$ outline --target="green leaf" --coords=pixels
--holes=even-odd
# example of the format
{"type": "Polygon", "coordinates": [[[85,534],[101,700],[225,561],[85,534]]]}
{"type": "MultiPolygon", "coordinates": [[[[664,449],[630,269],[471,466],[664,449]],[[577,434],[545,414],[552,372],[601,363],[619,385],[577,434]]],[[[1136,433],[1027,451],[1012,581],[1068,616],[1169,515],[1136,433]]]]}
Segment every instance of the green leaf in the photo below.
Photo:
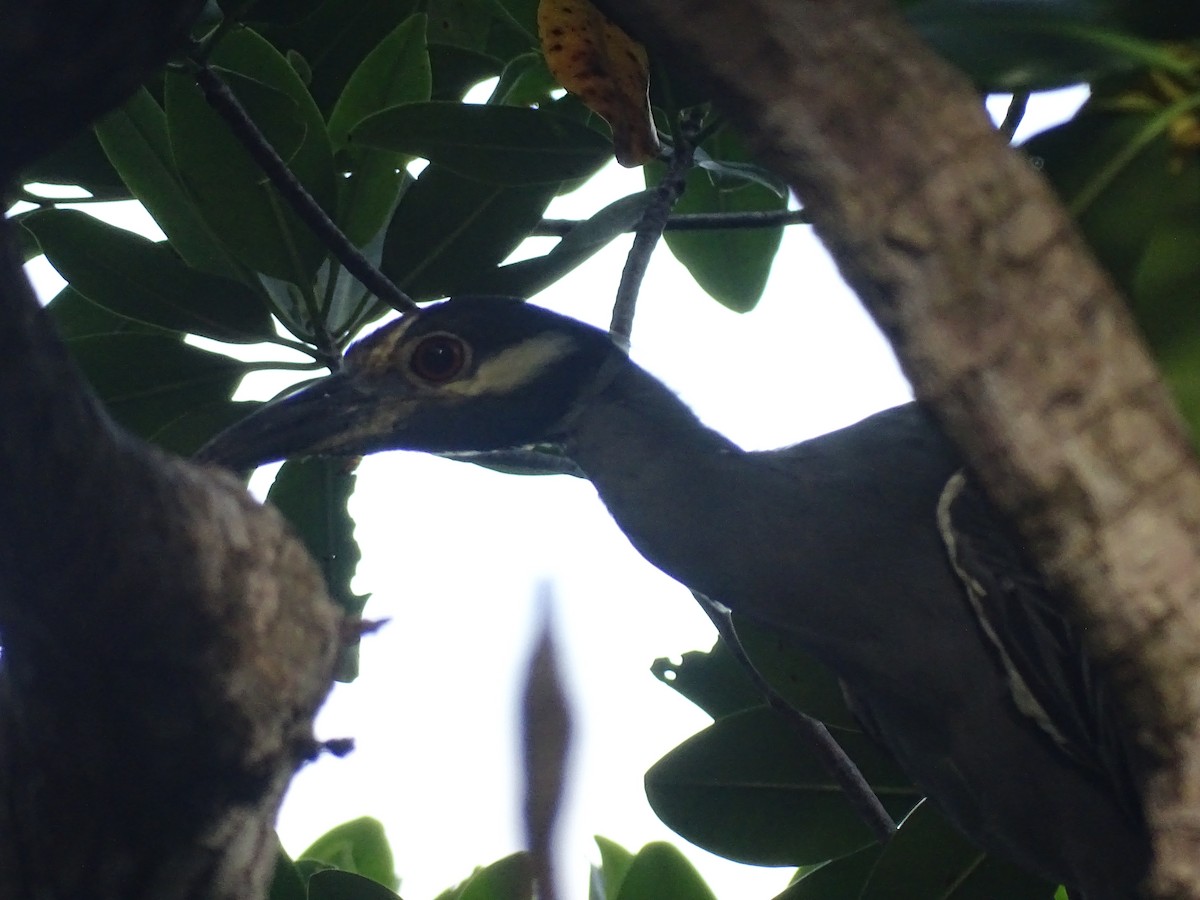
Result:
{"type": "Polygon", "coordinates": [[[9,216],[10,221],[16,226],[14,230],[17,241],[22,263],[26,263],[42,254],[42,250],[36,238],[30,230],[24,226],[24,221],[33,213],[39,211],[35,209],[9,216]]]}
{"type": "Polygon", "coordinates": [[[502,72],[505,63],[494,56],[460,47],[431,42],[429,50],[433,81],[431,99],[438,101],[458,101],[475,85],[502,72]]]}
{"type": "Polygon", "coordinates": [[[426,41],[427,16],[412,15],[385,36],[355,70],[330,115],[328,132],[335,148],[343,147],[352,128],[368,116],[399,104],[429,101],[432,80],[426,41]]]}
{"type": "Polygon", "coordinates": [[[537,46],[536,29],[531,33],[528,27],[493,0],[428,0],[427,5],[431,26],[431,38],[440,44],[491,56],[502,65],[516,56],[537,46]]]}
{"type": "Polygon", "coordinates": [[[400,900],[396,893],[370,879],[354,873],[332,869],[326,869],[312,874],[308,881],[308,900],[400,900]]]}
{"type": "MultiPolygon", "coordinates": [[[[209,224],[235,256],[254,269],[309,290],[312,277],[325,255],[323,247],[292,211],[189,78],[177,72],[168,72],[166,83],[166,114],[173,152],[180,175],[209,224]]],[[[333,210],[336,193],[331,150],[323,119],[295,71],[269,43],[249,30],[238,30],[224,37],[211,59],[260,130],[312,196],[326,211],[333,210]]]]}
{"type": "Polygon", "coordinates": [[[391,214],[402,189],[410,177],[402,170],[407,161],[401,154],[364,147],[345,148],[348,131],[365,117],[396,104],[429,100],[431,87],[431,72],[425,40],[426,16],[415,15],[408,18],[383,39],[355,70],[330,116],[329,130],[334,146],[342,152],[350,176],[340,181],[337,221],[349,239],[360,247],[375,237],[391,214]]]}
{"type": "Polygon", "coordinates": [[[538,24],[537,20],[538,0],[490,0],[492,6],[497,9],[510,23],[522,32],[531,43],[536,44],[538,40],[538,24]]]}
{"type": "Polygon", "coordinates": [[[524,852],[517,852],[478,870],[465,882],[457,896],[457,900],[533,900],[533,874],[529,855],[524,852]]]}
{"type": "Polygon", "coordinates": [[[930,0],[909,6],[904,13],[914,27],[939,53],[961,68],[985,91],[1047,90],[1091,81],[1115,72],[1149,66],[1178,71],[1183,63],[1154,42],[1143,40],[1105,23],[1107,11],[1101,3],[1048,3],[1044,0],[1007,0],[1003,2],[965,3],[960,0],[930,0]]]}
{"type": "Polygon", "coordinates": [[[594,130],[550,112],[538,109],[431,101],[427,103],[410,103],[386,109],[360,122],[351,133],[352,144],[375,147],[427,159],[463,176],[502,185],[544,184],[585,177],[595,172],[611,155],[611,145],[594,130]]]}
{"type": "Polygon", "coordinates": [[[239,12],[246,16],[246,20],[257,23],[281,25],[292,25],[310,15],[328,0],[256,0],[246,9],[245,0],[221,0],[220,4],[224,12],[229,15],[239,12]]]}
{"type": "MultiPolygon", "coordinates": [[[[309,90],[319,109],[328,114],[344,91],[351,76],[364,59],[378,44],[381,38],[424,5],[413,0],[326,0],[304,16],[283,24],[265,26],[264,35],[282,50],[292,50],[305,58],[312,73],[309,90]]],[[[251,10],[250,19],[258,21],[255,11],[251,10]]]]}
{"type": "Polygon", "coordinates": [[[485,293],[524,297],[530,297],[557,281],[584,262],[618,236],[631,230],[640,220],[653,195],[652,191],[643,191],[618,199],[575,227],[561,239],[551,251],[541,256],[512,263],[482,274],[476,286],[470,289],[485,293]]]}
{"type": "Polygon", "coordinates": [[[1193,434],[1200,439],[1200,307],[1193,301],[1200,268],[1200,158],[1173,143],[1169,124],[1184,113],[1174,104],[1166,106],[1146,100],[1147,107],[1125,112],[1104,111],[1111,106],[1137,98],[1136,84],[1109,84],[1076,118],[1031,140],[1023,148],[1040,164],[1066,203],[1077,213],[1078,223],[1091,248],[1129,298],[1134,315],[1166,376],[1176,400],[1191,425],[1193,434]]]}
{"type": "Polygon", "coordinates": [[[378,820],[370,817],[362,817],[334,827],[320,837],[300,855],[299,859],[308,859],[320,861],[343,871],[356,873],[388,887],[396,887],[398,883],[394,870],[394,861],[391,849],[382,825],[378,820]]]}
{"type": "Polygon", "coordinates": [[[268,900],[306,900],[308,895],[305,883],[295,865],[281,847],[277,852],[274,873],[268,895],[268,900]]]}
{"type": "MultiPolygon", "coordinates": [[[[768,228],[735,228],[707,231],[667,231],[665,240],[672,253],[687,269],[701,287],[721,304],[736,312],[746,312],[753,308],[760,298],[782,237],[782,227],[768,228]]],[[[728,213],[781,211],[787,208],[787,199],[759,183],[727,177],[733,171],[727,168],[717,173],[694,167],[687,175],[685,191],[673,211],[677,213],[728,213]]],[[[731,132],[723,130],[704,144],[712,160],[736,163],[747,162],[748,154],[731,132]]],[[[647,184],[657,183],[665,170],[660,162],[645,166],[647,184]]]]}
{"type": "Polygon", "coordinates": [[[177,253],[193,268],[233,278],[244,278],[244,272],[209,226],[179,179],[171,149],[165,115],[158,103],[143,87],[121,107],[101,119],[95,126],[95,136],[111,163],[132,192],[155,220],[177,253]]]}
{"type": "MultiPolygon", "coordinates": [[[[727,858],[758,865],[807,865],[847,854],[873,842],[873,837],[820,760],[780,714],[760,706],[722,718],[663,757],[646,775],[646,792],[652,808],[668,826],[693,843],[727,858]]],[[[838,734],[839,742],[894,817],[908,811],[920,799],[917,791],[880,748],[860,733],[838,734]]]]}
{"type": "Polygon", "coordinates": [[[661,681],[680,693],[715,719],[748,709],[765,705],[766,700],[722,640],[718,640],[710,652],[692,651],[684,653],[678,665],[668,658],[657,659],[651,666],[652,673],[661,681]]]}
{"type": "Polygon", "coordinates": [[[958,833],[930,803],[923,803],[905,821],[880,856],[861,895],[861,900],[995,900],[999,898],[1019,898],[1023,900],[1052,900],[1058,886],[1024,873],[1008,863],[986,855],[958,833]]]}
{"type": "Polygon", "coordinates": [[[27,217],[24,224],[37,238],[49,261],[76,290],[116,315],[169,330],[199,334],[220,340],[249,343],[271,338],[275,334],[270,315],[262,298],[244,284],[189,268],[166,246],[103,222],[87,214],[71,210],[46,210],[27,217]]]}
{"type": "MultiPolygon", "coordinates": [[[[322,570],[331,596],[351,619],[359,616],[369,596],[354,594],[350,585],[361,555],[354,537],[354,524],[346,507],[355,485],[354,464],[346,460],[331,458],[310,458],[287,461],[280,470],[267,497],[289,520],[322,570]]],[[[337,679],[350,682],[357,674],[358,648],[356,644],[344,649],[338,666],[337,679]]],[[[347,830],[337,838],[343,841],[348,834],[362,840],[378,823],[368,819],[360,819],[339,828],[347,830]]],[[[383,883],[391,883],[391,872],[383,883]]],[[[374,874],[358,868],[354,869],[365,874],[374,874]]],[[[377,838],[384,840],[380,827],[377,838]]],[[[391,865],[389,850],[387,864],[391,865]]],[[[341,868],[352,868],[338,863],[341,868]]]]}
{"type": "Polygon", "coordinates": [[[228,399],[245,371],[243,363],[184,344],[180,334],[148,329],[144,325],[113,315],[68,287],[51,302],[49,310],[67,341],[70,350],[92,387],[116,421],[134,433],[180,455],[190,455],[217,432],[246,414],[246,404],[237,404],[228,399]]]}
{"type": "Polygon", "coordinates": [[[641,849],[634,858],[622,882],[620,892],[616,896],[617,900],[707,900],[716,900],[715,896],[691,863],[676,847],[664,842],[652,842],[641,849]]]}
{"type": "Polygon", "coordinates": [[[554,91],[559,89],[559,85],[549,70],[542,52],[538,50],[516,57],[505,66],[489,101],[489,105],[506,105],[518,107],[528,107],[546,102],[554,91]]]}
{"type": "Polygon", "coordinates": [[[15,184],[41,183],[60,185],[74,185],[84,188],[96,199],[117,200],[130,198],[130,190],[109,161],[92,132],[82,131],[50,152],[38,158],[17,175],[15,184]]]}
{"type": "Polygon", "coordinates": [[[616,900],[635,857],[629,850],[602,836],[594,836],[601,855],[601,868],[600,872],[604,891],[603,895],[606,900],[616,900]]]}
{"type": "Polygon", "coordinates": [[[556,184],[512,188],[488,184],[461,177],[441,167],[430,164],[403,197],[387,230],[381,262],[382,271],[414,299],[430,299],[458,292],[460,288],[476,284],[482,273],[502,262],[530,233],[555,195],[556,184]]]}

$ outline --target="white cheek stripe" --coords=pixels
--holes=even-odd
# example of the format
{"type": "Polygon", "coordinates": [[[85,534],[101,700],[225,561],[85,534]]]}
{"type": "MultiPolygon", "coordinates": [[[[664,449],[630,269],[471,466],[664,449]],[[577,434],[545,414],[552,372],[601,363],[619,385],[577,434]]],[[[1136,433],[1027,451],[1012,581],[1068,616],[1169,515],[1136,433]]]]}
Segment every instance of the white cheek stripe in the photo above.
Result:
{"type": "Polygon", "coordinates": [[[440,393],[469,397],[490,394],[503,394],[511,392],[537,379],[548,366],[570,354],[573,344],[571,337],[559,334],[547,333],[525,341],[482,363],[471,377],[447,384],[439,388],[440,393]]]}

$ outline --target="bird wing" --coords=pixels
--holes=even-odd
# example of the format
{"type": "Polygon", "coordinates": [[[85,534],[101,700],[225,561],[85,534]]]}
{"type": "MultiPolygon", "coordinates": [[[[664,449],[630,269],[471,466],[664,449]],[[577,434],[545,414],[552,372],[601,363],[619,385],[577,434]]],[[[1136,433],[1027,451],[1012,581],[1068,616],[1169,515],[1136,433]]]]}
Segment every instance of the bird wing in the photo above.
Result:
{"type": "Polygon", "coordinates": [[[951,562],[961,580],[982,628],[1002,659],[1017,707],[1034,720],[1070,756],[1114,786],[1122,804],[1134,810],[1139,809],[1132,771],[1130,748],[1109,685],[1087,655],[1079,630],[1064,616],[1065,601],[1056,595],[1032,561],[1012,527],[1000,515],[973,478],[961,469],[949,479],[938,503],[938,525],[951,562]]]}

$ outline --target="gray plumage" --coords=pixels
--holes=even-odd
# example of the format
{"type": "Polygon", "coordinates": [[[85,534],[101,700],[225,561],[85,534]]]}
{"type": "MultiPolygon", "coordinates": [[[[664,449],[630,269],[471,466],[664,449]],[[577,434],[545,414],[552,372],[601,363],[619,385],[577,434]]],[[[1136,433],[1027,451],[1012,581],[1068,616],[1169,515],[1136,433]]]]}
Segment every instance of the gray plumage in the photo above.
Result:
{"type": "Polygon", "coordinates": [[[427,308],[381,330],[352,349],[343,372],[257,413],[216,439],[201,456],[242,468],[290,455],[369,452],[383,449],[482,450],[555,440],[589,477],[615,520],[641,555],[683,584],[760,623],[789,632],[842,679],[855,713],[939,807],[979,845],[1093,900],[1133,897],[1150,852],[1116,718],[1072,630],[1011,532],[963,470],[958,452],[916,404],[901,405],[839,431],[775,452],[746,452],[704,425],[666,387],[630,361],[597,329],[516,301],[462,298],[427,308]]]}

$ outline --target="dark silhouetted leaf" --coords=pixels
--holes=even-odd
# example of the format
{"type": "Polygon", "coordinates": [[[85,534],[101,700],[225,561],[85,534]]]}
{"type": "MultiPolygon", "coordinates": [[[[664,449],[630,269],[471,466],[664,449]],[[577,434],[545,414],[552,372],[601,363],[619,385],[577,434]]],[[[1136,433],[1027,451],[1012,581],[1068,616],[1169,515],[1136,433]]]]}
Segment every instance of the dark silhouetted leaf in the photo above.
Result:
{"type": "Polygon", "coordinates": [[[400,900],[396,893],[370,879],[355,873],[329,869],[325,869],[312,874],[308,881],[308,900],[400,900]]]}
{"type": "Polygon", "coordinates": [[[742,647],[755,669],[790,706],[836,728],[858,731],[860,727],[847,707],[839,681],[829,670],[804,650],[794,638],[785,632],[760,625],[735,614],[734,625],[742,647]]]}
{"type": "MultiPolygon", "coordinates": [[[[320,110],[327,115],[331,112],[353,73],[370,51],[378,45],[379,40],[425,4],[412,0],[325,0],[304,16],[282,25],[264,25],[263,34],[281,51],[292,51],[302,56],[310,68],[309,92],[320,110]]],[[[249,18],[257,22],[256,10],[252,8],[249,18]]]]}
{"type": "Polygon", "coordinates": [[[935,49],[970,75],[979,86],[988,91],[1045,90],[1094,80],[1100,76],[1146,65],[1175,65],[1160,45],[1139,38],[1109,23],[1107,6],[1099,3],[1028,0],[965,4],[959,0],[928,0],[907,6],[905,16],[935,49]]]}
{"type": "Polygon", "coordinates": [[[244,271],[213,231],[180,181],[171,149],[165,115],[158,103],[143,87],[121,107],[101,119],[95,126],[95,133],[100,145],[133,194],[147,209],[181,258],[194,268],[214,274],[235,278],[244,278],[244,271]]]}
{"type": "Polygon", "coordinates": [[[244,366],[237,361],[187,345],[179,334],[151,328],[112,314],[68,287],[50,303],[49,309],[72,354],[95,391],[115,419],[134,433],[180,455],[190,455],[215,433],[245,415],[247,406],[228,399],[244,372],[244,366]]]}
{"type": "Polygon", "coordinates": [[[718,639],[711,651],[691,651],[683,654],[679,664],[665,658],[657,659],[650,668],[655,676],[694,703],[715,719],[748,709],[765,705],[766,700],[737,660],[722,641],[718,639]]]}
{"type": "MultiPolygon", "coordinates": [[[[653,809],[673,830],[694,843],[727,858],[758,865],[806,865],[847,854],[871,843],[874,839],[822,763],[779,713],[761,706],[722,718],[663,757],[646,775],[646,791],[653,809]]],[[[849,732],[838,734],[838,742],[857,765],[894,818],[906,813],[920,798],[916,790],[885,753],[863,735],[849,732]]]]}
{"type": "Polygon", "coordinates": [[[154,242],[80,212],[69,210],[47,210],[28,217],[24,224],[36,236],[49,261],[76,290],[114,314],[169,330],[199,334],[225,341],[257,342],[274,336],[273,324],[263,298],[243,284],[185,266],[166,244],[154,242]]]}
{"type": "Polygon", "coordinates": [[[504,61],[487,54],[455,46],[431,42],[429,49],[433,80],[431,99],[438,101],[458,101],[475,85],[489,78],[498,76],[504,68],[504,61]]]}
{"type": "Polygon", "coordinates": [[[277,853],[274,873],[268,895],[267,900],[306,900],[308,893],[305,883],[295,865],[281,848],[277,853]]]}
{"type": "Polygon", "coordinates": [[[331,141],[336,149],[344,146],[350,130],[367,117],[396,105],[429,100],[431,88],[431,74],[425,36],[427,18],[423,15],[415,15],[408,18],[385,36],[355,70],[330,115],[328,129],[331,141]]]}
{"type": "Polygon", "coordinates": [[[426,16],[416,15],[407,19],[380,42],[353,74],[331,115],[329,125],[331,140],[345,161],[350,176],[340,181],[337,221],[352,242],[361,247],[375,237],[390,215],[409,176],[402,170],[408,159],[394,152],[363,147],[345,148],[348,131],[365,117],[396,104],[429,100],[431,87],[431,73],[425,41],[426,16]]]}
{"type": "Polygon", "coordinates": [[[813,869],[777,896],[774,900],[857,900],[879,857],[883,851],[883,846],[871,845],[847,856],[832,860],[813,869]]]}
{"type": "Polygon", "coordinates": [[[631,230],[641,218],[653,192],[644,191],[614,201],[593,216],[577,225],[547,254],[502,266],[482,276],[473,289],[485,293],[525,297],[530,297],[547,287],[584,262],[618,236],[631,230]]]}
{"type": "Polygon", "coordinates": [[[60,185],[76,185],[85,189],[96,199],[118,200],[130,198],[130,190],[109,161],[92,132],[83,130],[65,143],[36,160],[17,176],[17,183],[42,183],[60,185]]]}
{"type": "Polygon", "coordinates": [[[986,855],[963,837],[928,803],[923,803],[905,821],[879,857],[861,895],[861,900],[997,900],[1004,897],[1025,900],[1052,900],[1058,887],[1024,873],[1008,863],[986,855]]]}
{"type": "MultiPolygon", "coordinates": [[[[309,458],[285,462],[268,493],[268,498],[289,520],[322,570],[331,596],[352,620],[360,615],[369,595],[356,595],[349,586],[361,555],[354,537],[354,525],[346,506],[355,484],[354,463],[346,459],[328,458],[309,458]]],[[[358,674],[358,648],[357,644],[343,650],[336,677],[341,681],[352,681],[358,674]]],[[[365,819],[348,824],[362,830],[365,819]]]]}
{"type": "MultiPolygon", "coordinates": [[[[168,71],[166,86],[166,113],[172,148],[178,171],[206,220],[232,253],[254,269],[307,288],[325,254],[322,246],[268,182],[260,169],[204,99],[196,85],[185,75],[168,71]]],[[[256,124],[302,184],[326,210],[334,210],[336,193],[330,144],[320,114],[293,68],[269,43],[247,29],[228,34],[219,44],[212,60],[256,124]]]]}
{"type": "Polygon", "coordinates": [[[486,184],[462,177],[441,167],[430,165],[406,192],[387,230],[381,265],[384,273],[415,299],[431,299],[457,292],[462,286],[475,284],[481,275],[502,262],[535,227],[556,191],[557,184],[513,187],[486,184]]]}
{"type": "Polygon", "coordinates": [[[584,177],[595,172],[612,155],[609,145],[596,131],[542,109],[435,102],[411,103],[387,109],[360,122],[351,133],[352,144],[375,147],[425,159],[470,178],[505,185],[543,184],[584,177]]]}

